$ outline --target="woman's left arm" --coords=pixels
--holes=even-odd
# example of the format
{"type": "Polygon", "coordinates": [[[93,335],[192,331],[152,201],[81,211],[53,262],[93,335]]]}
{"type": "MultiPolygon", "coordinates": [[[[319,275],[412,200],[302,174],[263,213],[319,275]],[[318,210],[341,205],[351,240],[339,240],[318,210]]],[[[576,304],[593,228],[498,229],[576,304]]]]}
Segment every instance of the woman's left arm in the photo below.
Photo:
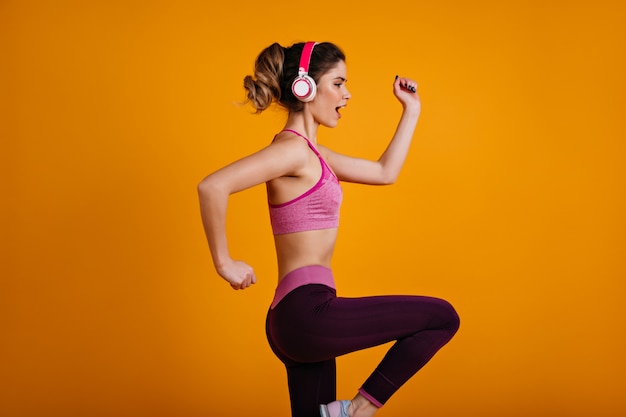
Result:
{"type": "Polygon", "coordinates": [[[417,92],[410,91],[410,87],[418,88],[413,80],[405,78],[396,78],[393,85],[393,92],[402,105],[403,111],[394,135],[387,147],[379,159],[375,161],[351,157],[337,153],[325,147],[321,147],[324,157],[338,177],[342,181],[376,185],[382,185],[391,184],[395,182],[405,161],[421,110],[421,103],[417,92]]]}

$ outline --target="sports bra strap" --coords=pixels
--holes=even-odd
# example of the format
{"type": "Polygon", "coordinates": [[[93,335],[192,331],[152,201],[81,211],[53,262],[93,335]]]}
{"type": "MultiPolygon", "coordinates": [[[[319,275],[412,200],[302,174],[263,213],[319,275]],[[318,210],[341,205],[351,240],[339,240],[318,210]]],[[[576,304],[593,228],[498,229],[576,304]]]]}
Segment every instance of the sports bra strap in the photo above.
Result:
{"type": "Polygon", "coordinates": [[[293,133],[302,138],[305,139],[310,148],[311,148],[318,157],[321,157],[320,153],[310,141],[310,140],[303,135],[296,131],[291,129],[284,129],[283,131],[289,132],[293,133]]]}

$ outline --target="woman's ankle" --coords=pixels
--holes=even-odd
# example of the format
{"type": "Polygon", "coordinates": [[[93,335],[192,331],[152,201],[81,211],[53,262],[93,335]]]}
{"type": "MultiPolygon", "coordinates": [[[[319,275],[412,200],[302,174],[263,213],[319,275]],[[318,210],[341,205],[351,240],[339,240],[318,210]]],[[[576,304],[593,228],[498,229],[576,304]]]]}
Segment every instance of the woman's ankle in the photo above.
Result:
{"type": "Polygon", "coordinates": [[[371,401],[361,394],[359,392],[354,398],[351,402],[349,409],[349,415],[352,417],[370,417],[374,415],[378,411],[378,407],[371,402],[371,401]]]}

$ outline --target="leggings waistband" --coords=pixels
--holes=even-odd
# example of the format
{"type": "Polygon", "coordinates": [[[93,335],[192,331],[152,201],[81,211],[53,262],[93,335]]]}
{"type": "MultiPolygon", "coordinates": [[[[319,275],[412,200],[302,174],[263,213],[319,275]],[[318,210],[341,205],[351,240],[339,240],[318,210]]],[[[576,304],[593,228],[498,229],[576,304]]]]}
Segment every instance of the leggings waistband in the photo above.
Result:
{"type": "Polygon", "coordinates": [[[294,270],[285,275],[276,288],[274,298],[270,308],[274,309],[276,306],[288,293],[301,286],[309,284],[320,284],[325,285],[333,289],[335,289],[334,277],[330,268],[320,265],[309,265],[294,270]]]}

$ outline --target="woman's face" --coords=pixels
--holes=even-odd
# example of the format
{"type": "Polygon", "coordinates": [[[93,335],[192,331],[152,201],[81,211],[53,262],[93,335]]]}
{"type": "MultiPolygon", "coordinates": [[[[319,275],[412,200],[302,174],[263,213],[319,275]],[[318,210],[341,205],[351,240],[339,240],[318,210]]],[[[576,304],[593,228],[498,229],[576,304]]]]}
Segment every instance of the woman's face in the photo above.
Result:
{"type": "Polygon", "coordinates": [[[321,76],[317,85],[317,90],[315,98],[308,103],[308,110],[313,116],[318,123],[327,127],[336,127],[340,118],[341,118],[340,109],[346,106],[351,96],[346,86],[347,77],[346,72],[346,66],[344,61],[340,61],[332,68],[327,72],[321,76]]]}

